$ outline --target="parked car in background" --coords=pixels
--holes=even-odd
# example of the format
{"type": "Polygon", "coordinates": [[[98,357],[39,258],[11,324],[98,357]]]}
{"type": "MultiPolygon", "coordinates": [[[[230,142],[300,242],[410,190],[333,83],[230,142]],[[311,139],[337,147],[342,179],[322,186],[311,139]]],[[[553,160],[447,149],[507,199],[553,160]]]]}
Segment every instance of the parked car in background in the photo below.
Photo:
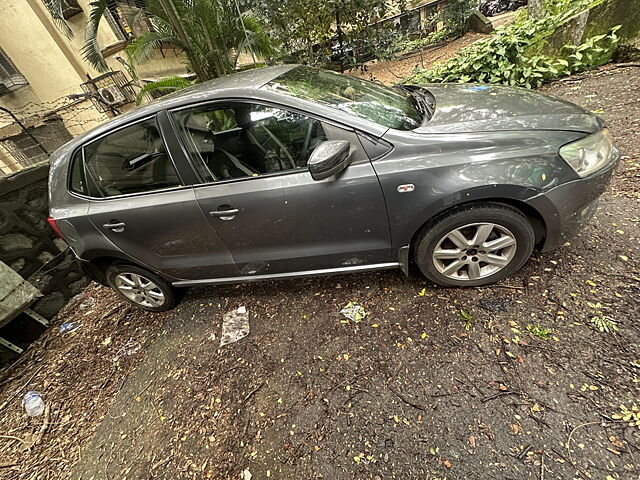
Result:
{"type": "Polygon", "coordinates": [[[590,219],[620,157],[601,119],[571,103],[525,89],[468,84],[386,87],[359,79],[308,67],[287,65],[244,72],[194,86],[123,115],[70,142],[52,155],[49,186],[51,227],[67,241],[85,271],[97,281],[111,286],[123,299],[152,312],[169,309],[176,303],[175,287],[399,268],[408,274],[413,266],[434,283],[446,286],[482,286],[501,280],[521,268],[535,248],[546,250],[561,245],[590,219]]]}

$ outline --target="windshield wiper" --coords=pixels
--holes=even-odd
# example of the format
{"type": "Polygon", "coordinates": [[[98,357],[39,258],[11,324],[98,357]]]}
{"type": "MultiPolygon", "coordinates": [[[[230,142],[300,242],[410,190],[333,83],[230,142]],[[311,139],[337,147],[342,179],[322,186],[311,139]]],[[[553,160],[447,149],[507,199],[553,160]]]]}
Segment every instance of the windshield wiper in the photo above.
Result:
{"type": "Polygon", "coordinates": [[[420,113],[424,122],[425,117],[428,121],[433,115],[434,111],[433,107],[421,93],[414,89],[410,87],[401,84],[394,86],[403,91],[408,93],[411,97],[414,108],[420,113]]]}
{"type": "Polygon", "coordinates": [[[411,95],[416,103],[422,111],[423,115],[427,114],[427,119],[429,119],[433,116],[434,110],[433,106],[427,100],[422,94],[416,91],[411,91],[411,95]]]}

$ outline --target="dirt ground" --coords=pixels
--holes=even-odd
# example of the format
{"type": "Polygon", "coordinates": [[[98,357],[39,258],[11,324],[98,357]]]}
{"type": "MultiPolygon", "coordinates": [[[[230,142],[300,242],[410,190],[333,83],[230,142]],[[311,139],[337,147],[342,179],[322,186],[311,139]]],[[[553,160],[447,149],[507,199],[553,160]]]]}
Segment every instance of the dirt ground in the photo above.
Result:
{"type": "Polygon", "coordinates": [[[640,243],[640,68],[609,68],[550,84],[544,90],[602,113],[623,152],[622,162],[593,222],[580,236],[560,250],[534,255],[521,272],[491,288],[445,289],[393,272],[190,289],[177,309],[165,314],[144,314],[120,304],[108,290],[94,285],[58,315],[56,326],[72,318],[83,322],[77,332],[61,334],[53,327],[10,370],[0,372],[0,479],[249,479],[336,479],[640,479],[640,430],[615,418],[622,405],[640,405],[640,243]],[[219,349],[222,314],[244,304],[251,315],[251,335],[219,349]],[[28,388],[42,392],[51,412],[31,420],[21,410],[20,399],[28,388]],[[338,312],[351,300],[364,306],[368,315],[359,322],[348,322],[338,312]],[[610,333],[600,331],[591,318],[609,318],[610,333]]]}
{"type": "Polygon", "coordinates": [[[405,56],[393,61],[375,61],[367,62],[362,69],[358,69],[350,72],[352,75],[371,80],[381,82],[387,85],[395,84],[410,76],[416,68],[421,69],[427,68],[434,64],[446,61],[457,53],[462,48],[468,46],[486,36],[485,34],[471,32],[456,40],[435,46],[431,46],[405,56]]]}

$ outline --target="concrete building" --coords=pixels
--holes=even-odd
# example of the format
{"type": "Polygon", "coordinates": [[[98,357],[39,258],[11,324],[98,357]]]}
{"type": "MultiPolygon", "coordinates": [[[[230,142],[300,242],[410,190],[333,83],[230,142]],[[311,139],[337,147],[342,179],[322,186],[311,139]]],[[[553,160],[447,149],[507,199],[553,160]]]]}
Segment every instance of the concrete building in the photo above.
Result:
{"type": "MultiPolygon", "coordinates": [[[[139,11],[140,0],[111,0],[98,32],[98,40],[111,71],[101,74],[82,58],[85,28],[90,9],[88,0],[66,0],[65,18],[73,33],[70,39],[56,25],[41,0],[3,0],[0,18],[0,173],[9,173],[46,159],[51,152],[74,136],[106,120],[111,116],[134,106],[135,94],[139,86],[132,79],[122,61],[123,51],[129,41],[146,28],[144,22],[138,22],[133,29],[131,18],[139,11]]],[[[169,75],[186,74],[183,56],[171,48],[161,48],[151,60],[138,68],[139,81],[153,80],[169,75]]]]}

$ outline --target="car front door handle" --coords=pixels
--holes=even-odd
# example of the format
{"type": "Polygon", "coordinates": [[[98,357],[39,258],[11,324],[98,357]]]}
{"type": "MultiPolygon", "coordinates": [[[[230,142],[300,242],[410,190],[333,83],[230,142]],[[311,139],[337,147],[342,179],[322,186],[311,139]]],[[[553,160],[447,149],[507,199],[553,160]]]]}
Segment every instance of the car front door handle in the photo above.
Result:
{"type": "Polygon", "coordinates": [[[239,209],[230,208],[230,209],[219,210],[211,211],[210,210],[209,215],[217,217],[221,219],[222,220],[233,220],[238,213],[239,213],[239,209]]]}
{"type": "Polygon", "coordinates": [[[120,233],[124,231],[125,223],[123,222],[110,222],[112,223],[107,223],[102,226],[106,228],[113,230],[112,231],[116,233],[120,233]]]}

